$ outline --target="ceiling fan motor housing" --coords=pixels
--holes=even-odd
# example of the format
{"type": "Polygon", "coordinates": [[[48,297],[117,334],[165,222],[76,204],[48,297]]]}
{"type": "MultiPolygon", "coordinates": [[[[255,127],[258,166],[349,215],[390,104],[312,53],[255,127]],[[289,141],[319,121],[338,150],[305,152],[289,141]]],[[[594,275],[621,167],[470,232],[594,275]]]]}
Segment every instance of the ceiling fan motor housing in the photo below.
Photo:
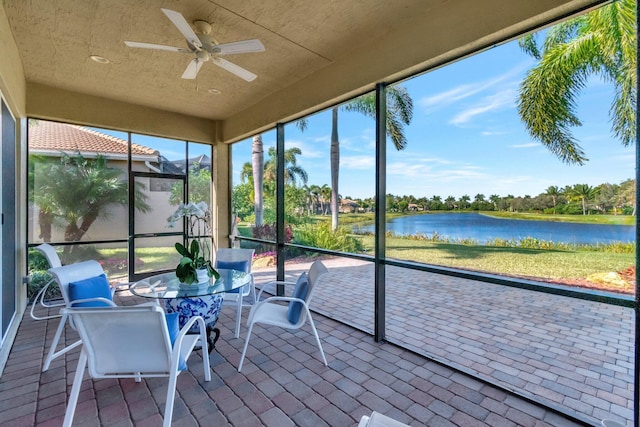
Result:
{"type": "Polygon", "coordinates": [[[196,52],[196,57],[200,60],[204,62],[208,61],[211,57],[210,53],[208,51],[203,49],[196,52]]]}

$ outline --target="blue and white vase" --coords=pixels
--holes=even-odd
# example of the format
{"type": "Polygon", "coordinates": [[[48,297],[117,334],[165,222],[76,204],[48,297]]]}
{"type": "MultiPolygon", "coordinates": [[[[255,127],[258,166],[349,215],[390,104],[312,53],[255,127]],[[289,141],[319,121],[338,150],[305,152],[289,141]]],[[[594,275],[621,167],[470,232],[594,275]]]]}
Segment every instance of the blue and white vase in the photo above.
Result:
{"type": "MultiPolygon", "coordinates": [[[[183,298],[164,299],[165,309],[165,313],[172,313],[177,312],[179,315],[179,324],[181,329],[188,321],[192,316],[199,316],[203,317],[205,323],[208,327],[213,328],[217,321],[224,297],[223,293],[199,297],[183,298]]],[[[197,324],[194,324],[189,332],[198,332],[197,324]]]]}

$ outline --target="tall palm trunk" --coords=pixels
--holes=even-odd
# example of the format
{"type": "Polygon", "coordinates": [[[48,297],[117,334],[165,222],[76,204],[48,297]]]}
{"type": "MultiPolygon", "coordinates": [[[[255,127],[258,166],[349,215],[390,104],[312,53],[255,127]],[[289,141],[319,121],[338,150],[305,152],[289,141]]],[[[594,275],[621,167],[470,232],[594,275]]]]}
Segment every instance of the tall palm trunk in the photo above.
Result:
{"type": "Polygon", "coordinates": [[[264,169],[264,154],[262,138],[261,134],[254,136],[252,146],[252,168],[254,188],[254,201],[255,225],[259,226],[263,224],[263,191],[264,169]]]}
{"type": "Polygon", "coordinates": [[[39,237],[45,242],[51,242],[53,217],[49,212],[45,212],[44,210],[40,210],[39,214],[39,218],[40,232],[39,237]]]}
{"type": "Polygon", "coordinates": [[[340,151],[339,147],[338,130],[338,108],[334,107],[332,110],[332,124],[331,141],[330,158],[331,180],[331,202],[332,224],[332,230],[336,231],[338,227],[338,213],[339,209],[338,202],[338,196],[339,192],[338,188],[339,176],[340,151]]]}

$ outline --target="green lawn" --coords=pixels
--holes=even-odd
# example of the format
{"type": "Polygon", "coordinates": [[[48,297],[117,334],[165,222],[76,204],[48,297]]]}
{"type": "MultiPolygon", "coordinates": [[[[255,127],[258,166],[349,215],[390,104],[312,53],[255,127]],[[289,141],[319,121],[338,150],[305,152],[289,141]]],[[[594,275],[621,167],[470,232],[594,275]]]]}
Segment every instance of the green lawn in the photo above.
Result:
{"type": "Polygon", "coordinates": [[[627,215],[576,215],[544,214],[527,213],[503,212],[479,212],[482,214],[498,218],[505,218],[519,220],[534,220],[543,221],[566,222],[615,225],[635,225],[635,216],[627,215]]]}
{"type": "MultiPolygon", "coordinates": [[[[622,271],[635,265],[635,256],[633,250],[622,253],[607,252],[599,250],[565,250],[500,247],[443,242],[436,242],[414,239],[407,239],[397,236],[387,238],[386,257],[391,258],[511,276],[552,279],[582,279],[594,274],[622,271]]],[[[553,215],[522,213],[490,212],[481,212],[487,215],[515,219],[596,223],[603,224],[635,225],[635,217],[626,215],[553,215]]],[[[374,218],[372,212],[363,214],[340,214],[340,225],[350,225],[356,223],[371,223],[374,218]]],[[[363,242],[367,253],[372,254],[374,249],[373,235],[358,236],[363,242]]],[[[251,236],[251,228],[240,226],[240,235],[251,236]]],[[[330,216],[313,216],[314,221],[330,221],[330,216]]],[[[392,217],[404,216],[395,212],[392,217]]]]}
{"type": "MultiPolygon", "coordinates": [[[[569,251],[498,247],[436,242],[387,237],[386,258],[391,258],[499,274],[512,276],[554,279],[568,279],[585,278],[592,274],[620,271],[635,265],[635,253],[614,253],[590,251],[569,251]]],[[[373,253],[373,236],[363,236],[363,242],[369,253],[373,253]]]]}

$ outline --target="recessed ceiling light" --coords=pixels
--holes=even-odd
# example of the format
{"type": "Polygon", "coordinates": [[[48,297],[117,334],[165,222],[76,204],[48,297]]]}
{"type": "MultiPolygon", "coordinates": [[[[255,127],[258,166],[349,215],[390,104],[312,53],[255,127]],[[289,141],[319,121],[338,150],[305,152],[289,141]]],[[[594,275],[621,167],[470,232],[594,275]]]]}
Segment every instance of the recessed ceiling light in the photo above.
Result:
{"type": "Polygon", "coordinates": [[[110,62],[109,59],[106,58],[98,55],[91,55],[90,58],[94,61],[101,64],[107,64],[110,62]]]}
{"type": "Polygon", "coordinates": [[[212,88],[208,90],[209,93],[215,95],[221,94],[222,93],[221,90],[215,89],[216,88],[212,88]]]}

